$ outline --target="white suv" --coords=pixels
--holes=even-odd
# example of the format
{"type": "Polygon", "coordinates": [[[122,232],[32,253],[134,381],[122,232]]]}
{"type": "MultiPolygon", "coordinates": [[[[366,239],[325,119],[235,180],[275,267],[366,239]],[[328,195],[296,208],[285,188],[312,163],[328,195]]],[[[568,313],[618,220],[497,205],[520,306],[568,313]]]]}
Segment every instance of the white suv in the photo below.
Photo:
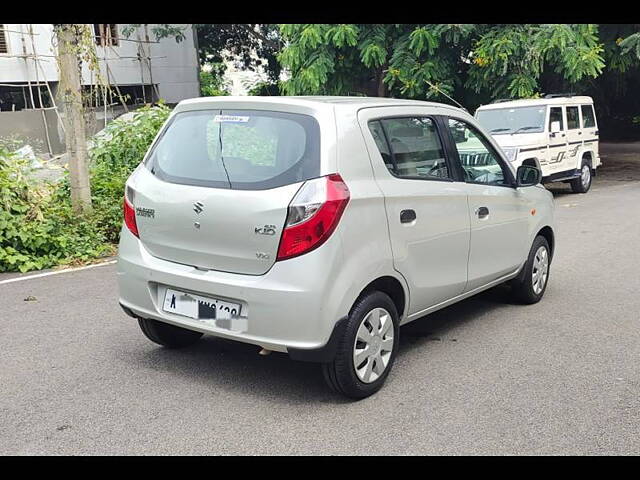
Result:
{"type": "Polygon", "coordinates": [[[540,170],[527,164],[514,171],[493,139],[465,111],[440,104],[392,99],[351,97],[219,97],[181,101],[157,136],[143,161],[127,181],[118,265],[119,301],[126,313],[137,319],[144,334],[154,342],[171,348],[191,345],[205,333],[260,346],[263,352],[285,352],[294,359],[321,363],[326,380],[332,388],[355,399],[371,395],[383,385],[398,350],[399,326],[508,280],[516,297],[526,303],[538,302],[545,293],[554,246],[552,194],[540,185],[540,170]]]}
{"type": "Polygon", "coordinates": [[[536,165],[542,169],[544,183],[561,181],[570,184],[574,193],[586,193],[590,188],[593,176],[601,163],[598,146],[599,134],[592,97],[556,94],[537,99],[529,99],[506,101],[498,101],[478,108],[475,116],[482,126],[493,135],[515,168],[523,164],[536,165]]]}

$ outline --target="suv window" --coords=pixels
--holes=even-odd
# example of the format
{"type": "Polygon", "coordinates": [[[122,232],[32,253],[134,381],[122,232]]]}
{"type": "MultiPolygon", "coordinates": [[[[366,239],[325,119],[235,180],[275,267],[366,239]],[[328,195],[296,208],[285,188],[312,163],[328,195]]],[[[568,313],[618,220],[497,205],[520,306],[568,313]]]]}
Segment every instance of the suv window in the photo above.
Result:
{"type": "Polygon", "coordinates": [[[560,122],[560,130],[563,131],[564,129],[564,124],[562,112],[562,107],[551,107],[550,110],[549,123],[548,130],[551,131],[551,124],[556,121],[560,122]]]}
{"type": "Polygon", "coordinates": [[[370,122],[369,127],[387,167],[393,175],[403,178],[415,178],[436,179],[449,178],[449,173],[444,154],[444,150],[434,123],[432,119],[424,117],[410,117],[406,118],[391,118],[370,122]]]}
{"type": "Polygon", "coordinates": [[[291,113],[251,110],[204,110],[183,112],[175,115],[149,156],[147,167],[158,177],[168,182],[193,185],[244,190],[259,190],[279,187],[317,177],[320,173],[320,134],[318,122],[311,116],[291,113]]]}
{"type": "Polygon", "coordinates": [[[566,107],[567,117],[567,126],[569,130],[576,129],[580,128],[579,121],[579,114],[577,105],[570,107],[566,107]]]}
{"type": "Polygon", "coordinates": [[[480,183],[494,185],[510,185],[509,177],[505,171],[507,167],[500,161],[497,153],[484,136],[476,128],[461,120],[449,118],[448,123],[458,154],[466,182],[473,183],[480,183]]]}
{"type": "Polygon", "coordinates": [[[583,124],[583,128],[595,127],[595,117],[592,105],[581,105],[583,124]]]}

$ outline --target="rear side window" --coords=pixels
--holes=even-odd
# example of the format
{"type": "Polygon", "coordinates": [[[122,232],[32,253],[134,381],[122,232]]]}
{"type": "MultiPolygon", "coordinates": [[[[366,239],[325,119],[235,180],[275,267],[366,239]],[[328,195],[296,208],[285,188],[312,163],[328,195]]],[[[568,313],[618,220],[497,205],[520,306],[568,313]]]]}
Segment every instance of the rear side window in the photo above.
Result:
{"type": "Polygon", "coordinates": [[[405,178],[414,178],[435,179],[450,178],[441,141],[432,119],[423,117],[411,117],[409,118],[391,118],[370,122],[369,127],[387,167],[391,173],[398,177],[405,178]]]}
{"type": "Polygon", "coordinates": [[[549,131],[551,131],[551,124],[556,121],[560,123],[560,130],[563,131],[564,129],[564,125],[562,112],[562,108],[560,107],[551,107],[550,109],[549,126],[549,131]]]}
{"type": "Polygon", "coordinates": [[[312,116],[280,112],[250,110],[206,110],[185,112],[176,114],[151,153],[147,165],[156,176],[168,182],[193,185],[244,190],[258,190],[274,188],[320,176],[320,132],[318,123],[312,116]]]}
{"type": "Polygon", "coordinates": [[[579,121],[579,114],[577,105],[572,107],[566,107],[567,117],[567,127],[569,130],[576,129],[580,128],[579,121]]]}
{"type": "Polygon", "coordinates": [[[595,127],[595,117],[592,105],[582,105],[581,107],[583,123],[583,128],[595,127]]]}

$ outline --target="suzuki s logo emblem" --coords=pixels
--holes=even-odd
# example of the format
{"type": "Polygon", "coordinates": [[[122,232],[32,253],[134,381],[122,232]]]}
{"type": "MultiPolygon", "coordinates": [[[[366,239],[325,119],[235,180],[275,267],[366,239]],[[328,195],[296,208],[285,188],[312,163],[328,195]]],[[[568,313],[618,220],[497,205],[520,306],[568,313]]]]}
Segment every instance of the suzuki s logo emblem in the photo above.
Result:
{"type": "Polygon", "coordinates": [[[193,210],[198,214],[199,214],[203,211],[204,205],[202,202],[199,201],[194,203],[194,207],[193,210]]]}

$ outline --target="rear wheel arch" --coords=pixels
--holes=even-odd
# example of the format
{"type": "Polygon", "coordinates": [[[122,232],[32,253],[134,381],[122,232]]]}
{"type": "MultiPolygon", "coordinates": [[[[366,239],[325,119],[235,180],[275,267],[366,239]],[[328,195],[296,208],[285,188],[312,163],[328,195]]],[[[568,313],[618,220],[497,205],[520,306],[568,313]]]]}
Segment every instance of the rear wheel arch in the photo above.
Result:
{"type": "Polygon", "coordinates": [[[370,282],[366,287],[362,289],[353,305],[357,304],[357,299],[372,291],[380,291],[388,295],[391,299],[396,307],[399,318],[402,318],[406,310],[406,305],[408,298],[408,296],[402,283],[395,277],[387,275],[378,278],[370,282]]]}
{"type": "Polygon", "coordinates": [[[593,153],[589,150],[584,152],[583,153],[581,157],[580,167],[578,168],[581,168],[583,162],[587,162],[592,170],[593,168],[593,153]]]}

